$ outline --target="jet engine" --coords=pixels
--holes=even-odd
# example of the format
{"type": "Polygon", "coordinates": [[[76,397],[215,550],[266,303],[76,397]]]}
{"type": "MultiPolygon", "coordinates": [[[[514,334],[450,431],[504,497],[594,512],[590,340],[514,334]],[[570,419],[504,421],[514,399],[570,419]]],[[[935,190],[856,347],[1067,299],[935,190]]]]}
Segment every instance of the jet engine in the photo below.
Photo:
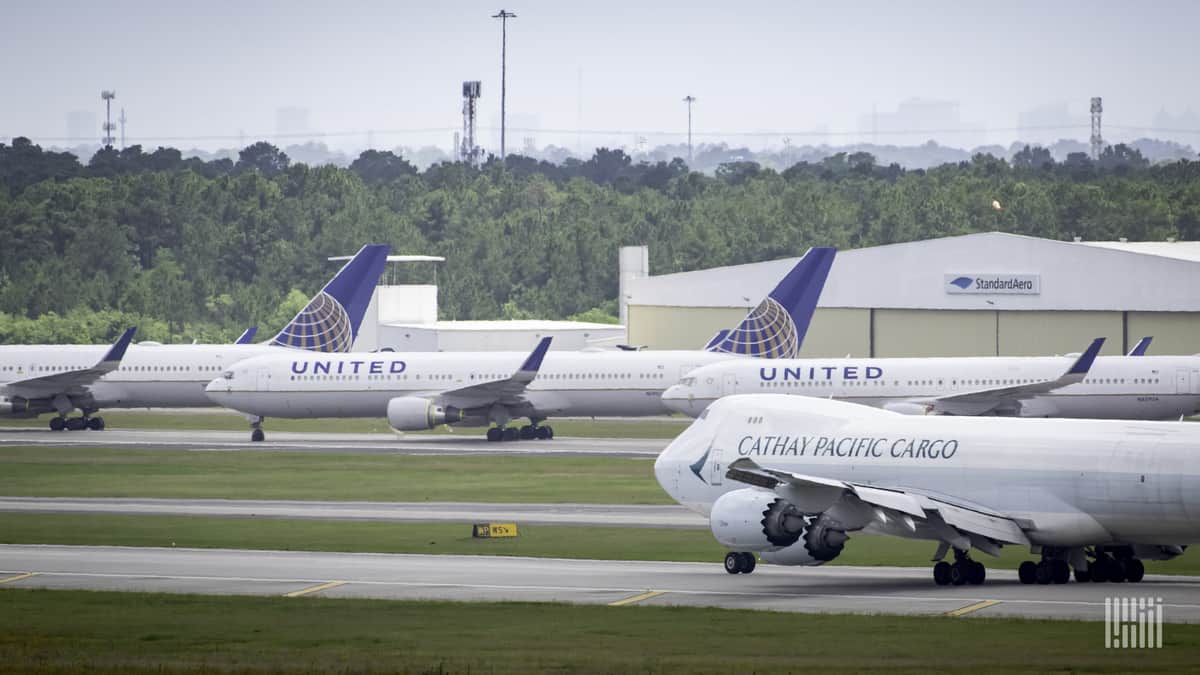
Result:
{"type": "Polygon", "coordinates": [[[713,505],[710,514],[710,527],[716,539],[722,544],[736,550],[761,552],[764,560],[789,565],[818,565],[833,559],[840,553],[847,538],[845,531],[835,528],[820,514],[805,514],[794,505],[778,497],[773,493],[751,488],[724,493],[713,505]]]}
{"type": "Polygon", "coordinates": [[[41,413],[54,411],[47,399],[30,400],[18,397],[12,398],[0,396],[0,416],[23,418],[32,418],[41,413]]]}
{"type": "Polygon", "coordinates": [[[411,431],[432,429],[440,425],[461,421],[465,417],[462,410],[449,406],[444,407],[424,398],[412,396],[394,398],[389,401],[387,409],[387,417],[389,425],[398,431],[411,431]]]}
{"type": "Polygon", "coordinates": [[[1136,544],[1132,547],[1134,556],[1143,560],[1154,560],[1158,561],[1169,560],[1183,554],[1188,545],[1154,545],[1136,544]]]}

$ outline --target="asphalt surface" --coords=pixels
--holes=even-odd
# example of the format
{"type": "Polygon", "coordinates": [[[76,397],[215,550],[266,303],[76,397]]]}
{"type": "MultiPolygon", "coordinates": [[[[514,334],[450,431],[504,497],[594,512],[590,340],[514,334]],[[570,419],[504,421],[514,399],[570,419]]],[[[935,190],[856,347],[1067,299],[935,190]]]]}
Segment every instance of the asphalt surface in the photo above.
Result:
{"type": "Polygon", "coordinates": [[[719,563],[632,562],[476,556],[405,555],[147,548],[0,545],[0,588],[40,588],[262,595],[291,595],[470,601],[548,601],[593,604],[685,605],[801,612],[836,612],[935,615],[958,612],[963,616],[999,616],[1103,620],[1106,597],[1161,597],[1165,622],[1200,622],[1200,577],[1147,576],[1141,584],[1109,584],[1021,585],[1012,572],[989,570],[989,581],[983,586],[936,587],[927,569],[846,567],[788,568],[760,565],[752,575],[727,575],[719,563]]]}
{"type": "Polygon", "coordinates": [[[527,524],[642,527],[707,528],[709,520],[678,505],[537,504],[440,502],[357,502],[265,500],[115,498],[68,498],[0,497],[0,512],[243,517],[362,521],[417,522],[517,522],[527,524]]]}
{"type": "Polygon", "coordinates": [[[194,451],[264,451],[330,453],[523,455],[626,457],[655,457],[669,444],[669,439],[589,438],[565,438],[504,442],[487,442],[480,430],[466,430],[455,434],[329,433],[277,432],[268,430],[266,440],[258,443],[249,442],[249,431],[118,430],[63,432],[22,428],[0,428],[0,446],[102,447],[194,451]]]}

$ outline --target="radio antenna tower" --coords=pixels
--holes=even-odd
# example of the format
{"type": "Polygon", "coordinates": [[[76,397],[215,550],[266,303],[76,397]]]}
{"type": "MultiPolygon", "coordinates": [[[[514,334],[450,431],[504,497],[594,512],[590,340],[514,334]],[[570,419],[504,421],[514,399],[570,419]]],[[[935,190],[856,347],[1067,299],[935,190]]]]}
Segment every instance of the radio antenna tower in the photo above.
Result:
{"type": "Polygon", "coordinates": [[[687,103],[688,111],[688,134],[687,138],[688,150],[688,160],[690,166],[693,160],[692,125],[692,106],[696,99],[694,96],[688,95],[682,100],[687,103]]]}
{"type": "Polygon", "coordinates": [[[477,166],[482,156],[482,151],[476,143],[476,126],[477,100],[481,95],[481,81],[464,81],[462,85],[463,105],[463,126],[461,144],[458,149],[460,160],[473,166],[477,166]]]}
{"type": "Polygon", "coordinates": [[[127,120],[124,109],[122,106],[118,121],[120,125],[120,143],[123,150],[126,146],[126,132],[125,134],[127,120]]]}
{"type": "Polygon", "coordinates": [[[516,18],[517,15],[502,8],[497,14],[492,16],[492,18],[500,18],[502,23],[502,71],[501,94],[501,123],[500,156],[501,162],[505,161],[506,153],[505,139],[506,133],[506,23],[508,18],[516,18]]]}
{"type": "Polygon", "coordinates": [[[116,128],[111,119],[111,102],[116,96],[115,91],[109,90],[103,90],[100,97],[105,101],[106,111],[105,122],[102,127],[104,134],[101,144],[105,147],[111,148],[114,141],[112,133],[116,128]]]}
{"type": "Polygon", "coordinates": [[[1101,129],[1102,101],[1102,97],[1093,97],[1091,100],[1090,110],[1091,114],[1091,136],[1090,141],[1092,160],[1098,160],[1102,151],[1104,143],[1102,138],[1101,129]]]}

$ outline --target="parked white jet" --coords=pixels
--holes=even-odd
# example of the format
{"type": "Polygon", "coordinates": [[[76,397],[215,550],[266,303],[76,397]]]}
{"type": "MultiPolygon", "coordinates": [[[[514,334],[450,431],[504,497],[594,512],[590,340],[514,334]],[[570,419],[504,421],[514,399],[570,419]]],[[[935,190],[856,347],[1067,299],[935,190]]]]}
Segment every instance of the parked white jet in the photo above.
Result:
{"type": "Polygon", "coordinates": [[[107,360],[105,372],[96,372],[96,364],[106,347],[89,345],[0,345],[0,416],[24,418],[55,412],[49,423],[50,430],[104,429],[104,418],[92,415],[101,408],[186,407],[213,405],[204,392],[205,385],[221,371],[240,360],[263,354],[350,351],[390,249],[387,245],[367,245],[360,250],[280,333],[265,344],[247,344],[253,333],[248,331],[233,345],[163,345],[152,343],[133,344],[123,351],[125,359],[107,360]],[[82,412],[79,417],[66,417],[76,408],[82,412]]]}
{"type": "Polygon", "coordinates": [[[1133,422],[1105,420],[1015,419],[910,416],[827,399],[759,394],[725,397],[716,402],[664,450],[655,463],[657,481],[680,504],[708,516],[714,537],[732,550],[724,564],[729,573],[752,572],[757,552],[764,561],[785,565],[819,565],[837,557],[853,534],[861,532],[937,541],[933,577],[938,585],[984,582],[985,567],[968,556],[973,549],[996,556],[1004,545],[1028,546],[1041,560],[1022,563],[1018,574],[1023,583],[1066,583],[1073,568],[1078,581],[1141,581],[1145,559],[1171,559],[1200,538],[1200,425],[1178,422],[1133,422]],[[942,559],[953,549],[954,564],[942,559]]]}
{"type": "Polygon", "coordinates": [[[662,390],[698,366],[738,355],[780,357],[797,355],[836,250],[814,247],[737,327],[710,340],[707,351],[642,351],[552,352],[544,356],[537,378],[518,378],[526,353],[428,353],[315,356],[290,354],[266,356],[242,361],[207,386],[212,401],[256,417],[384,417],[397,430],[425,430],[445,423],[469,426],[497,425],[488,429],[487,438],[494,441],[553,437],[553,429],[539,424],[548,417],[562,415],[591,416],[642,416],[668,413],[661,401],[662,390]],[[527,416],[532,422],[519,429],[507,426],[511,420],[527,416]]]}
{"type": "Polygon", "coordinates": [[[1114,356],[1093,358],[1104,340],[1098,339],[1078,360],[1067,357],[966,357],[855,359],[792,359],[757,362],[730,361],[699,367],[663,392],[664,403],[669,409],[695,417],[720,396],[748,393],[773,393],[827,397],[912,414],[985,415],[1033,417],[1074,417],[1124,419],[1175,419],[1200,412],[1200,356],[1114,356]]]}

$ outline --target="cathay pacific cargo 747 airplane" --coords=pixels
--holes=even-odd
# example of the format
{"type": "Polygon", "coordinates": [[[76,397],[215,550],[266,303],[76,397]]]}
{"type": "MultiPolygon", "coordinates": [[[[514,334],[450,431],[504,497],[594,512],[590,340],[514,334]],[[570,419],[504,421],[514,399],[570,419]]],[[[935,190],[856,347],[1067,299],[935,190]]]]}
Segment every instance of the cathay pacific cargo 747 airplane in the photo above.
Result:
{"type": "MultiPolygon", "coordinates": [[[[720,396],[748,393],[777,393],[833,398],[909,414],[928,414],[1129,419],[1175,419],[1200,413],[1200,356],[1133,356],[1096,357],[1087,369],[1077,367],[1081,360],[1068,357],[984,357],[785,359],[763,363],[732,361],[700,366],[663,393],[665,407],[695,417],[720,396]]],[[[1095,342],[1085,355],[1100,348],[1095,342]]]]}
{"type": "Polygon", "coordinates": [[[1066,583],[1073,568],[1077,581],[1141,581],[1145,560],[1171,559],[1200,538],[1200,425],[1183,422],[909,416],[850,403],[810,397],[755,394],[725,397],[715,402],[663,451],[654,465],[658,482],[677,502],[708,517],[715,539],[731,549],[724,562],[729,573],[753,571],[756,552],[764,561],[784,565],[819,565],[837,557],[859,531],[935,542],[933,578],[940,585],[984,582],[985,568],[969,556],[973,549],[996,556],[1004,545],[1028,546],[1040,560],[1022,563],[1018,574],[1023,583],[1066,583]],[[943,560],[952,551],[954,563],[943,560]]]}
{"type": "Polygon", "coordinates": [[[55,413],[48,424],[52,430],[104,429],[104,419],[93,414],[103,408],[184,407],[213,405],[203,390],[211,379],[236,362],[249,357],[272,353],[349,352],[391,248],[386,245],[366,245],[356,254],[283,330],[265,344],[238,343],[223,345],[179,345],[135,344],[122,351],[125,358],[100,360],[107,347],[86,345],[22,345],[0,346],[0,415],[10,417],[35,417],[43,413],[55,413]],[[82,415],[67,417],[76,408],[82,415]],[[97,373],[98,361],[106,370],[97,373]]]}
{"type": "Polygon", "coordinates": [[[658,351],[550,352],[541,362],[537,377],[517,377],[529,355],[525,353],[431,353],[344,355],[275,354],[242,361],[213,380],[207,391],[214,402],[256,417],[386,417],[393,428],[400,430],[425,430],[445,423],[472,426],[496,425],[487,431],[489,441],[553,437],[553,429],[539,424],[550,416],[641,416],[667,413],[660,398],[663,390],[687,372],[703,364],[741,355],[783,358],[797,355],[836,251],[831,248],[811,248],[775,289],[734,328],[711,339],[706,350],[658,351]],[[509,421],[527,416],[532,422],[520,428],[508,427],[509,421]]]}

